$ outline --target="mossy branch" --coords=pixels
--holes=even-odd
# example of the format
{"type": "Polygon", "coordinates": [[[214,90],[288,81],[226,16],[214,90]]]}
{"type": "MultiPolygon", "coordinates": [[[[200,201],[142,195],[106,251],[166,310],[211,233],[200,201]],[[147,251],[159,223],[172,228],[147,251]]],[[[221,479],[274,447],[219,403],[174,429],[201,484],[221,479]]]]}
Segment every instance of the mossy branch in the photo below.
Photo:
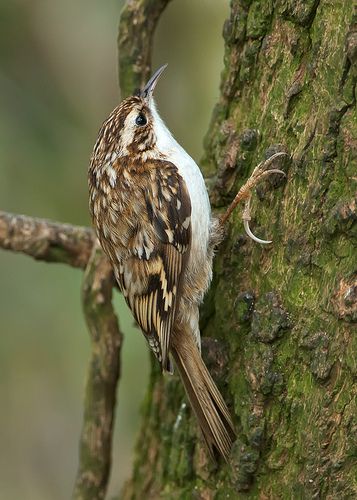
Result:
{"type": "Polygon", "coordinates": [[[20,252],[30,256],[37,260],[49,262],[57,262],[84,269],[88,262],[95,240],[95,235],[93,230],[89,228],[63,224],[43,219],[8,213],[0,211],[0,248],[16,252],[20,252]]]}
{"type": "Polygon", "coordinates": [[[170,0],[128,0],[123,9],[120,18],[118,42],[119,64],[119,78],[121,93],[123,98],[132,93],[134,89],[139,88],[146,82],[150,75],[151,69],[151,59],[154,33],[160,17],[170,0]]]}
{"type": "Polygon", "coordinates": [[[68,264],[85,270],[84,275],[82,300],[84,313],[92,342],[92,349],[87,378],[83,423],[80,445],[80,461],[73,496],[77,499],[103,499],[107,488],[111,462],[112,433],[113,427],[117,384],[120,372],[120,353],[122,338],[112,304],[112,290],[116,285],[110,263],[99,247],[93,229],[54,222],[47,220],[0,212],[0,248],[23,253],[38,260],[68,264]]]}
{"type": "Polygon", "coordinates": [[[99,247],[95,246],[84,274],[82,293],[83,308],[88,328],[91,335],[92,349],[85,394],[84,413],[84,419],[80,444],[80,462],[73,497],[77,499],[103,499],[106,493],[111,463],[112,434],[116,399],[116,388],[120,373],[120,354],[122,342],[122,336],[112,304],[112,291],[115,281],[110,263],[99,247]]]}

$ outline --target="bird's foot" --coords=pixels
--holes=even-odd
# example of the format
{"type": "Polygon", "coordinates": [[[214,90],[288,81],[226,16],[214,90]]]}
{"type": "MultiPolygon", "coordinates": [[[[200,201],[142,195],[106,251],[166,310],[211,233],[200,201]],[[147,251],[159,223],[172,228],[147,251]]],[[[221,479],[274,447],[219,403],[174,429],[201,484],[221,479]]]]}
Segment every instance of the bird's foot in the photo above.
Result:
{"type": "Polygon", "coordinates": [[[255,241],[262,244],[268,244],[272,241],[263,240],[255,236],[252,232],[249,226],[249,223],[251,219],[250,204],[253,188],[265,178],[273,174],[281,174],[285,176],[285,173],[281,170],[273,168],[269,169],[276,158],[283,156],[289,156],[284,152],[279,152],[272,155],[272,156],[255,167],[251,175],[245,184],[240,189],[229,207],[220,219],[220,223],[221,225],[225,224],[238,204],[242,201],[245,201],[245,203],[242,217],[245,230],[249,237],[255,241]]]}

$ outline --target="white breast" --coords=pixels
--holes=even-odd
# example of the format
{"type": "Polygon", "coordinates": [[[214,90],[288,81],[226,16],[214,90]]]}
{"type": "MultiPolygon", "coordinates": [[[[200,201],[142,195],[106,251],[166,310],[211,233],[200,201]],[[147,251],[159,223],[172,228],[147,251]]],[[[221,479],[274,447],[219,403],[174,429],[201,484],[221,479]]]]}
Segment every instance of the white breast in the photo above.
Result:
{"type": "Polygon", "coordinates": [[[199,262],[201,258],[206,258],[209,235],[210,216],[211,212],[209,200],[204,180],[201,171],[195,162],[173,137],[158,114],[153,102],[150,107],[154,117],[155,129],[158,150],[171,162],[177,167],[180,174],[185,181],[190,195],[192,213],[191,218],[192,235],[191,256],[194,255],[195,259],[199,262]]]}

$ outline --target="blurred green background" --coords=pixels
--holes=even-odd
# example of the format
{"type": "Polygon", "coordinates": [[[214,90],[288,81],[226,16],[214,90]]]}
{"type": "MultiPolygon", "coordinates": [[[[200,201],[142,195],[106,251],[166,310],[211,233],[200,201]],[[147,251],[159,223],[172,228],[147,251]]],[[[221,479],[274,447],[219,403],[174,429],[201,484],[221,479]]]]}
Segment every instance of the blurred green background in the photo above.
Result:
{"type": "MultiPolygon", "coordinates": [[[[61,0],[0,0],[0,209],[82,225],[89,225],[87,205],[87,165],[99,126],[118,101],[116,36],[121,2],[117,0],[61,0]]],[[[81,272],[62,265],[37,263],[24,256],[0,251],[0,499],[66,499],[70,497],[77,465],[78,440],[81,426],[83,392],[90,345],[80,306],[81,272]]],[[[168,61],[169,66],[156,91],[160,112],[179,141],[198,161],[202,153],[202,139],[207,129],[212,108],[218,97],[219,76],[223,65],[222,25],[228,13],[228,0],[181,0],[172,2],[162,17],[155,41],[154,68],[168,61]]],[[[132,452],[139,426],[139,413],[147,382],[150,357],[145,342],[135,329],[130,315],[117,295],[115,300],[125,338],[115,431],[114,456],[110,493],[114,495],[130,472],[133,456],[132,452]]]]}

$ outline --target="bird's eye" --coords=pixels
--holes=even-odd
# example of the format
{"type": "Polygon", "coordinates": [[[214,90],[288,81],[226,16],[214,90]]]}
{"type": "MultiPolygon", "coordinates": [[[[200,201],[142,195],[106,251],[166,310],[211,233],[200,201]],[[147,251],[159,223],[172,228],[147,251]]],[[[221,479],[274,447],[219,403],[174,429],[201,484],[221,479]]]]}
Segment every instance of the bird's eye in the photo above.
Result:
{"type": "Polygon", "coordinates": [[[137,116],[135,121],[136,125],[140,126],[144,126],[147,122],[147,118],[146,117],[143,113],[139,113],[139,115],[137,116]]]}

